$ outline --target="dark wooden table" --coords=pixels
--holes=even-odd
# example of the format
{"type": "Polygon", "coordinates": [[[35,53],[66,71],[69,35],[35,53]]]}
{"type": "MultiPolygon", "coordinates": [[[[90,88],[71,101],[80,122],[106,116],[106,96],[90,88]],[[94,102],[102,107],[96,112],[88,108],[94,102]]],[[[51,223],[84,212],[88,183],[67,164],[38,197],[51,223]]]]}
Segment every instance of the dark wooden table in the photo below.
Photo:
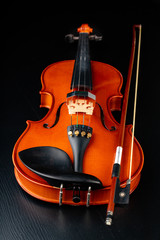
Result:
{"type": "MultiPolygon", "coordinates": [[[[27,13],[22,11],[17,15],[10,10],[4,18],[4,32],[5,48],[3,60],[4,68],[4,75],[1,79],[1,111],[0,126],[1,130],[0,155],[0,240],[29,240],[33,239],[38,240],[47,239],[66,240],[78,239],[93,240],[111,239],[150,240],[160,240],[159,204],[160,200],[159,182],[160,154],[160,140],[159,116],[160,76],[159,72],[160,40],[160,27],[158,17],[158,7],[137,10],[133,9],[126,13],[117,9],[116,13],[112,10],[100,11],[98,17],[94,14],[85,14],[72,16],[55,14],[46,16],[27,13]],[[36,120],[41,119],[45,112],[39,109],[40,98],[38,93],[41,88],[40,75],[43,69],[48,65],[54,62],[66,59],[74,59],[77,44],[70,45],[64,42],[64,35],[73,31],[83,22],[87,22],[103,34],[104,40],[100,43],[93,43],[91,52],[92,59],[108,63],[119,69],[126,79],[130,51],[132,23],[142,23],[142,42],[138,99],[136,130],[136,136],[143,148],[145,156],[145,162],[140,183],[137,189],[130,197],[130,203],[127,207],[115,208],[113,225],[109,228],[104,224],[107,206],[76,207],[68,206],[59,206],[41,201],[32,197],[22,190],[16,181],[12,161],[12,150],[17,139],[25,129],[27,119],[36,120]],[[64,21],[58,21],[59,18],[64,21]]],[[[128,122],[132,119],[130,108],[128,122]]]]}

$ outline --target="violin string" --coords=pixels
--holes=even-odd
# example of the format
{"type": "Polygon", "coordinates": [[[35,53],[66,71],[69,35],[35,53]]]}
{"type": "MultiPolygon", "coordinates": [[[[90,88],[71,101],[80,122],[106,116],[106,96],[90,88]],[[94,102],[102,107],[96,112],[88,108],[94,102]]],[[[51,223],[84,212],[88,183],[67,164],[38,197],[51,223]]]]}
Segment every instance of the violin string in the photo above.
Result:
{"type": "MultiPolygon", "coordinates": [[[[87,58],[86,60],[86,55],[84,55],[84,93],[86,90],[85,86],[86,84],[86,62],[87,58]]],[[[85,49],[85,53],[87,49],[86,50],[86,45],[88,40],[89,39],[85,38],[85,44],[84,42],[85,49]]],[[[84,125],[85,117],[85,113],[83,111],[83,127],[84,125]]],[[[84,97],[84,105],[85,103],[85,95],[84,97]]],[[[87,36],[88,38],[88,35],[87,36]]]]}
{"type": "MultiPolygon", "coordinates": [[[[76,55],[75,63],[73,64],[75,64],[74,67],[73,77],[72,86],[72,92],[73,90],[75,85],[76,77],[76,73],[78,69],[79,63],[78,65],[78,61],[77,57],[79,56],[76,55]]],[[[80,43],[80,33],[79,35],[78,50],[79,53],[80,43]]],[[[77,113],[77,117],[76,124],[78,128],[78,111],[77,113]]],[[[72,124],[72,114],[71,116],[71,126],[72,124]]],[[[74,99],[72,96],[72,101],[74,101],[74,99]]],[[[78,85],[79,85],[79,81],[78,80],[78,85]]],[[[79,90],[79,86],[78,87],[79,90]]],[[[75,100],[76,102],[76,99],[75,100]]]]}
{"type": "Polygon", "coordinates": [[[91,116],[89,114],[89,124],[88,124],[90,128],[90,126],[91,116]]]}
{"type": "Polygon", "coordinates": [[[74,87],[75,81],[75,75],[77,74],[75,74],[77,70],[77,63],[75,59],[74,66],[73,76],[72,87],[72,92],[74,87]]]}
{"type": "Polygon", "coordinates": [[[83,50],[82,52],[83,44],[83,35],[82,34],[84,33],[81,33],[80,37],[81,41],[80,39],[81,43],[80,56],[79,68],[79,72],[78,85],[78,92],[80,88],[81,71],[82,57],[83,50]]]}
{"type": "MultiPolygon", "coordinates": [[[[74,89],[76,77],[77,67],[78,67],[77,60],[77,55],[76,53],[76,59],[75,57],[73,72],[72,81],[72,85],[71,88],[73,92],[74,89]]],[[[70,101],[74,102],[74,98],[72,95],[72,100],[70,101]]],[[[71,127],[72,125],[72,113],[71,115],[71,127]]],[[[78,44],[78,49],[79,47],[79,42],[78,44]]]]}
{"type": "Polygon", "coordinates": [[[133,123],[132,134],[131,145],[130,160],[129,176],[129,180],[131,180],[131,172],[132,168],[133,152],[134,137],[135,129],[135,124],[136,112],[137,98],[138,84],[139,68],[140,55],[141,41],[141,24],[139,27],[139,37],[138,46],[137,61],[136,77],[135,90],[134,104],[133,117],[133,123]]]}
{"type": "MultiPolygon", "coordinates": [[[[91,120],[91,116],[89,116],[89,128],[90,126],[91,120]]],[[[91,83],[90,84],[89,90],[91,91],[92,90],[91,83]]],[[[91,74],[91,70],[90,68],[89,70],[89,74],[91,74]]],[[[90,67],[91,69],[91,59],[90,61],[90,67]]],[[[91,79],[92,76],[87,76],[91,79]]]]}
{"type": "MultiPolygon", "coordinates": [[[[81,34],[79,34],[79,39],[80,43],[78,44],[81,44],[80,53],[78,54],[80,54],[79,69],[78,84],[78,92],[80,89],[80,85],[81,71],[82,57],[82,49],[83,39],[81,34]]],[[[77,128],[78,126],[78,110],[77,112],[77,128]]],[[[77,99],[77,105],[79,100],[79,95],[77,99]]]]}
{"type": "MultiPolygon", "coordinates": [[[[77,56],[78,53],[77,52],[76,57],[74,65],[73,79],[72,84],[72,92],[75,84],[76,79],[76,75],[77,69],[79,65],[77,60],[78,54],[77,56]]],[[[80,44],[80,33],[79,35],[78,47],[78,51],[76,51],[79,52],[80,44]]]]}

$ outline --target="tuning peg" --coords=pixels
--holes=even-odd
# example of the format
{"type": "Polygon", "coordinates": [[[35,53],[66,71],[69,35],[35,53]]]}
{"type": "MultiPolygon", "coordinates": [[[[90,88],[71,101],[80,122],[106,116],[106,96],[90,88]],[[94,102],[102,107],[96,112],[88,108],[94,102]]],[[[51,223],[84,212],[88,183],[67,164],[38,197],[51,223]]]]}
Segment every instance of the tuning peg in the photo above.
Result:
{"type": "Polygon", "coordinates": [[[101,36],[94,35],[90,35],[89,38],[90,40],[101,41],[103,37],[101,36]]]}
{"type": "Polygon", "coordinates": [[[65,36],[65,40],[70,43],[73,43],[74,41],[79,39],[79,37],[77,36],[72,35],[74,34],[68,34],[65,36]]]}

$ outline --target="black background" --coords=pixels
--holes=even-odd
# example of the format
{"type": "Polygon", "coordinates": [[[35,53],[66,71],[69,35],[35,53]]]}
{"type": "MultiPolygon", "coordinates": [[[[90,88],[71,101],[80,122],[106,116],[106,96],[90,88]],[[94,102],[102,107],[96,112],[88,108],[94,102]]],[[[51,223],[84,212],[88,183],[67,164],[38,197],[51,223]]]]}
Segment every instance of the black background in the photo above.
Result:
{"type": "MultiPolygon", "coordinates": [[[[0,126],[1,130],[0,171],[0,239],[67,239],[109,239],[156,239],[160,239],[159,200],[160,202],[159,183],[160,154],[159,139],[160,132],[159,125],[159,116],[160,76],[159,72],[160,42],[160,29],[159,18],[160,4],[156,1],[151,2],[143,1],[143,5],[135,2],[127,6],[118,4],[105,2],[103,6],[96,1],[87,10],[84,3],[76,3],[76,7],[63,5],[63,9],[54,3],[35,7],[26,3],[21,6],[7,6],[1,9],[3,15],[1,33],[1,58],[3,65],[1,76],[1,111],[0,126]],[[83,23],[87,23],[94,28],[94,33],[103,35],[103,41],[99,43],[91,43],[90,49],[92,59],[110,64],[117,68],[123,75],[125,84],[128,68],[132,37],[132,24],[142,23],[142,40],[137,110],[135,135],[141,144],[145,154],[145,162],[140,183],[137,189],[130,197],[130,203],[126,208],[115,208],[113,225],[109,228],[104,224],[106,215],[107,206],[97,206],[88,208],[82,207],[63,206],[60,208],[56,205],[40,201],[32,197],[23,191],[15,180],[11,155],[14,144],[26,127],[26,119],[37,120],[43,117],[46,111],[39,108],[40,100],[39,92],[41,89],[40,76],[43,69],[53,62],[75,58],[77,43],[69,44],[64,41],[64,36],[69,33],[76,33],[76,29],[83,23]]],[[[129,105],[129,112],[126,121],[131,124],[133,104],[133,86],[132,84],[129,105]]]]}

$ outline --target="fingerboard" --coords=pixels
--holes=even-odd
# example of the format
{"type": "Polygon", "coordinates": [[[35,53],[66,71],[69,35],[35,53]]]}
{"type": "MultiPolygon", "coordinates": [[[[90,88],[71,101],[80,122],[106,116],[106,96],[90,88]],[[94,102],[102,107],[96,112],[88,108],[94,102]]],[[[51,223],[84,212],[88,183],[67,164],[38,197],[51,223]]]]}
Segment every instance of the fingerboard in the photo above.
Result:
{"type": "Polygon", "coordinates": [[[89,49],[89,34],[87,33],[79,33],[79,39],[77,52],[75,61],[73,73],[72,78],[71,87],[69,88],[73,89],[76,88],[86,90],[92,90],[92,84],[91,67],[89,49]]]}

